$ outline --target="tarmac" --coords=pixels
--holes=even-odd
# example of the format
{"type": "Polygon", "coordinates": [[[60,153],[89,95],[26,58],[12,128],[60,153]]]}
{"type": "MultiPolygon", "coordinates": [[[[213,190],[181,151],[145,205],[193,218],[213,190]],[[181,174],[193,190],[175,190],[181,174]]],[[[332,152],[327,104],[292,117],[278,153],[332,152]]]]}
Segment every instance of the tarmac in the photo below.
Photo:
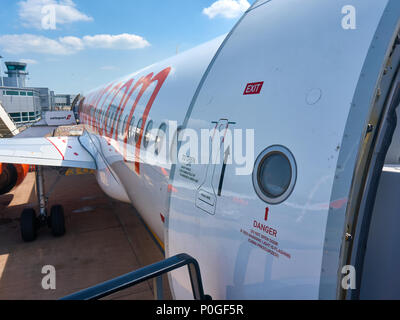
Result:
{"type": "MultiPolygon", "coordinates": [[[[54,300],[164,259],[164,254],[147,230],[134,207],[111,199],[101,191],[93,174],[89,172],[76,171],[71,175],[63,176],[52,190],[49,199],[49,206],[59,204],[64,205],[67,232],[62,238],[55,238],[47,227],[40,230],[36,242],[24,243],[21,238],[19,223],[20,214],[24,208],[33,207],[37,210],[37,203],[35,187],[35,173],[29,173],[24,182],[9,194],[0,196],[0,300],[54,300]],[[47,275],[42,273],[43,266],[54,266],[56,273],[56,288],[45,290],[42,286],[42,280],[47,275]]],[[[116,300],[154,300],[153,281],[148,281],[105,298],[116,300]]],[[[46,193],[58,176],[56,170],[45,169],[46,193]]],[[[168,300],[172,299],[166,275],[163,279],[163,299],[168,300]]]]}

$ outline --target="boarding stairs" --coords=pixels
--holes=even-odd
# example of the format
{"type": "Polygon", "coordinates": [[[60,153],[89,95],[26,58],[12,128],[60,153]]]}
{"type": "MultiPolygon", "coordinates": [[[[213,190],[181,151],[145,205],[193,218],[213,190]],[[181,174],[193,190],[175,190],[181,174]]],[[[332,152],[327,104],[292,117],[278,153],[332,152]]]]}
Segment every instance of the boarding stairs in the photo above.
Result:
{"type": "Polygon", "coordinates": [[[0,138],[9,138],[19,134],[19,130],[16,125],[2,105],[0,100],[0,138]]]}

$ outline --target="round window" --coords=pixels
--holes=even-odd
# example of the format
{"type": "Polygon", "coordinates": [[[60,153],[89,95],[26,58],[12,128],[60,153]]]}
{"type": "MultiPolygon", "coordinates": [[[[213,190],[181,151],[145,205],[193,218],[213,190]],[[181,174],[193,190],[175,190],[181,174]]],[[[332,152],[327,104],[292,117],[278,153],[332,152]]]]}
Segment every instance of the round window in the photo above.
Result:
{"type": "Polygon", "coordinates": [[[126,115],[124,119],[123,123],[121,127],[121,136],[123,136],[124,132],[125,132],[128,120],[128,117],[130,116],[126,115]]]}
{"type": "Polygon", "coordinates": [[[158,155],[159,155],[160,151],[161,151],[162,145],[164,141],[164,135],[165,137],[167,127],[165,123],[162,123],[159,128],[157,136],[155,140],[155,154],[158,155]]]}
{"type": "Polygon", "coordinates": [[[183,127],[179,125],[173,137],[173,139],[170,150],[170,159],[173,164],[177,163],[178,155],[178,149],[179,141],[180,141],[182,137],[181,136],[183,131],[183,127]]]}
{"type": "Polygon", "coordinates": [[[144,148],[147,148],[150,140],[151,132],[151,131],[153,127],[153,122],[151,119],[148,124],[145,131],[143,144],[144,148]]]}
{"type": "Polygon", "coordinates": [[[297,174],[297,169],[295,159],[289,150],[282,146],[271,146],[261,153],[256,162],[253,174],[253,183],[257,194],[262,200],[270,204],[278,204],[284,201],[289,197],[293,190],[296,182],[297,174]]]}
{"type": "Polygon", "coordinates": [[[142,118],[138,121],[135,134],[135,142],[138,142],[142,128],[143,122],[143,118],[142,118]]]}
{"type": "Polygon", "coordinates": [[[132,138],[134,136],[135,132],[134,121],[135,123],[135,118],[136,117],[132,116],[128,129],[128,139],[132,138]]]}

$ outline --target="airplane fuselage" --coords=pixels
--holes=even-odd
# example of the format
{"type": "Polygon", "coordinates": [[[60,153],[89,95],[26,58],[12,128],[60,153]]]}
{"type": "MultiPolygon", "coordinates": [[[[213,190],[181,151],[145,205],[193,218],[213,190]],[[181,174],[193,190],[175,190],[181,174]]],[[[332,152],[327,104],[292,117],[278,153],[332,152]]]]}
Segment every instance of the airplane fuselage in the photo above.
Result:
{"type": "MultiPolygon", "coordinates": [[[[387,14],[400,7],[394,1],[367,0],[356,2],[360,27],[354,30],[343,29],[341,24],[342,10],[348,1],[327,2],[296,0],[259,1],[253,5],[229,34],[89,92],[79,105],[80,119],[87,131],[80,141],[96,160],[98,183],[110,197],[133,204],[165,249],[166,257],[185,252],[198,259],[203,274],[206,293],[217,299],[326,299],[337,298],[340,287],[344,234],[348,207],[351,203],[350,190],[367,115],[355,115],[359,89],[374,95],[377,79],[381,79],[397,30],[398,15],[387,14]]],[[[184,271],[176,271],[169,277],[175,298],[190,298],[190,283],[184,271]]]]}

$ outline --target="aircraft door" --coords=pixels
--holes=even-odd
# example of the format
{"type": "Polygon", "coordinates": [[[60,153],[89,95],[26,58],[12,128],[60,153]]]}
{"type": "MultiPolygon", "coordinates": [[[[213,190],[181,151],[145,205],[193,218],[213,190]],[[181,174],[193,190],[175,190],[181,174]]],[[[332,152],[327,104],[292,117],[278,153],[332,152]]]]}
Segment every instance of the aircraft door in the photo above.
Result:
{"type": "MultiPolygon", "coordinates": [[[[369,100],[361,102],[354,99],[358,84],[368,80],[368,91],[359,89],[365,99],[372,97],[390,36],[381,30],[378,37],[374,38],[387,4],[398,7],[398,2],[365,0],[357,4],[359,18],[369,22],[350,33],[339,27],[337,14],[347,3],[343,0],[326,3],[320,1],[282,0],[264,2],[248,11],[227,39],[205,75],[184,122],[184,134],[195,137],[200,154],[211,147],[203,148],[202,130],[219,128],[223,138],[210,134],[209,138],[216,146],[208,156],[195,156],[196,143],[190,149],[184,140],[179,147],[178,162],[173,169],[170,182],[175,191],[170,197],[166,239],[166,256],[184,252],[190,254],[199,261],[206,293],[217,299],[313,299],[335,297],[339,263],[340,246],[343,240],[344,218],[349,199],[349,187],[354,170],[354,162],[367,118],[357,114],[368,110],[369,100]],[[373,60],[371,71],[363,72],[367,55],[373,60]],[[220,163],[208,163],[216,158],[215,149],[220,151],[220,163]],[[350,114],[356,114],[352,123],[348,123],[350,114]],[[314,37],[310,41],[310,29],[314,37]],[[373,52],[379,47],[379,54],[373,52]]],[[[172,273],[170,283],[176,298],[190,298],[190,281],[178,272],[172,273]]],[[[393,10],[387,10],[387,20],[394,25],[398,19],[393,10]]]]}
{"type": "Polygon", "coordinates": [[[217,122],[212,122],[216,124],[211,134],[210,151],[209,160],[205,170],[205,174],[201,184],[196,193],[196,197],[195,202],[197,207],[210,214],[215,215],[217,203],[217,198],[221,197],[221,193],[223,181],[230,150],[230,145],[226,146],[225,141],[230,125],[233,124],[226,119],[221,119],[217,122]],[[221,151],[224,156],[222,167],[220,165],[221,151]],[[217,182],[218,174],[219,172],[219,179],[217,182]]]}

